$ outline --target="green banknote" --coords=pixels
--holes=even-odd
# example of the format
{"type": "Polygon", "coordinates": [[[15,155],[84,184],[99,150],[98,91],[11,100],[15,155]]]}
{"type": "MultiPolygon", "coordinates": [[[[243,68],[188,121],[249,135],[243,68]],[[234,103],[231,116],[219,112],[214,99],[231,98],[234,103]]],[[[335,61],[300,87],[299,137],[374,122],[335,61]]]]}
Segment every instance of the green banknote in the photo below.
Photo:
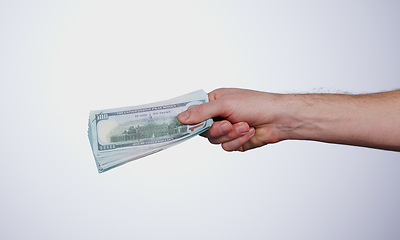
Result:
{"type": "Polygon", "coordinates": [[[189,106],[201,104],[208,101],[208,96],[202,89],[194,92],[175,98],[169,100],[137,106],[101,110],[91,111],[89,118],[89,124],[88,135],[92,150],[97,166],[99,173],[103,172],[136,159],[155,153],[180,143],[207,130],[213,123],[212,119],[193,125],[183,125],[177,119],[177,115],[181,112],[185,111],[189,106]]]}

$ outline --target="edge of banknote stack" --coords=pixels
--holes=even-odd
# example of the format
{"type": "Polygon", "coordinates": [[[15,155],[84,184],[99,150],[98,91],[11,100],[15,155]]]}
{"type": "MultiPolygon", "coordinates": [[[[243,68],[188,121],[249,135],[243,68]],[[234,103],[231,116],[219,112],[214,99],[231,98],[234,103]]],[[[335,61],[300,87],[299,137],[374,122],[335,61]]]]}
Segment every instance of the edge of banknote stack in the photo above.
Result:
{"type": "Polygon", "coordinates": [[[202,90],[198,90],[169,100],[135,106],[110,109],[90,111],[89,115],[88,132],[88,137],[99,174],[137,159],[153,154],[176,145],[193,137],[209,129],[213,123],[212,119],[193,125],[185,125],[180,123],[177,119],[177,115],[181,112],[185,111],[189,106],[196,105],[208,102],[208,94],[202,90]]]}

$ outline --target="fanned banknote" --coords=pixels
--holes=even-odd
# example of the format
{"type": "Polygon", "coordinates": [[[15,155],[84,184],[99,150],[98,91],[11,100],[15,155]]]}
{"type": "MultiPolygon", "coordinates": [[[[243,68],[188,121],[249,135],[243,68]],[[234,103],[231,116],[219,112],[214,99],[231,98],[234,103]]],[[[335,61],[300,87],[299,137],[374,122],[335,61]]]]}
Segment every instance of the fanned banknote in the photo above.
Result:
{"type": "Polygon", "coordinates": [[[137,106],[91,111],[89,118],[89,123],[88,136],[99,173],[103,172],[126,163],[160,151],[180,143],[209,129],[213,123],[212,119],[193,125],[185,125],[180,123],[177,119],[177,115],[181,112],[185,111],[189,106],[196,105],[208,102],[208,96],[202,89],[170,100],[137,106]]]}

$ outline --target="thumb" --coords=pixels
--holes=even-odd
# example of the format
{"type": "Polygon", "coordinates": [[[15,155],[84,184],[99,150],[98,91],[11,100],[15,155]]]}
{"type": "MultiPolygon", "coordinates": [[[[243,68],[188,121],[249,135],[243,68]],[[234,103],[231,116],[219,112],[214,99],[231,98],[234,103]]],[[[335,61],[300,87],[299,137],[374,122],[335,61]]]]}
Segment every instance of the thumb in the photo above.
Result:
{"type": "Polygon", "coordinates": [[[208,119],[214,117],[220,116],[221,112],[221,107],[218,103],[218,101],[211,101],[213,102],[208,102],[203,104],[191,106],[185,111],[181,113],[177,116],[178,121],[184,124],[194,124],[199,123],[208,119]]]}

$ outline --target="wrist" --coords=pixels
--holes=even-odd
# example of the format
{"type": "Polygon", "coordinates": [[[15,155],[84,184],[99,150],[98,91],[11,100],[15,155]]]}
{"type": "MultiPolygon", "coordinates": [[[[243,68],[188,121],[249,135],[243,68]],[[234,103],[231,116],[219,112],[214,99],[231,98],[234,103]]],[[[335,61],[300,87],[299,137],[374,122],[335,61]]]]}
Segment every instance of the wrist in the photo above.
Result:
{"type": "Polygon", "coordinates": [[[334,127],[339,123],[351,122],[352,115],[346,107],[342,106],[346,104],[345,98],[350,98],[350,96],[330,94],[287,94],[284,107],[285,111],[285,124],[282,125],[282,129],[284,133],[285,140],[311,140],[320,141],[335,142],[335,138],[341,133],[334,127]]]}
{"type": "Polygon", "coordinates": [[[310,116],[308,108],[312,105],[309,100],[307,95],[303,94],[277,94],[273,102],[269,98],[270,105],[266,111],[267,114],[274,110],[275,112],[274,117],[271,124],[273,131],[271,131],[274,141],[272,142],[277,142],[285,140],[304,140],[309,138],[309,133],[313,131],[316,127],[313,123],[313,116],[310,116]],[[275,107],[271,109],[271,105],[275,107]]]}

